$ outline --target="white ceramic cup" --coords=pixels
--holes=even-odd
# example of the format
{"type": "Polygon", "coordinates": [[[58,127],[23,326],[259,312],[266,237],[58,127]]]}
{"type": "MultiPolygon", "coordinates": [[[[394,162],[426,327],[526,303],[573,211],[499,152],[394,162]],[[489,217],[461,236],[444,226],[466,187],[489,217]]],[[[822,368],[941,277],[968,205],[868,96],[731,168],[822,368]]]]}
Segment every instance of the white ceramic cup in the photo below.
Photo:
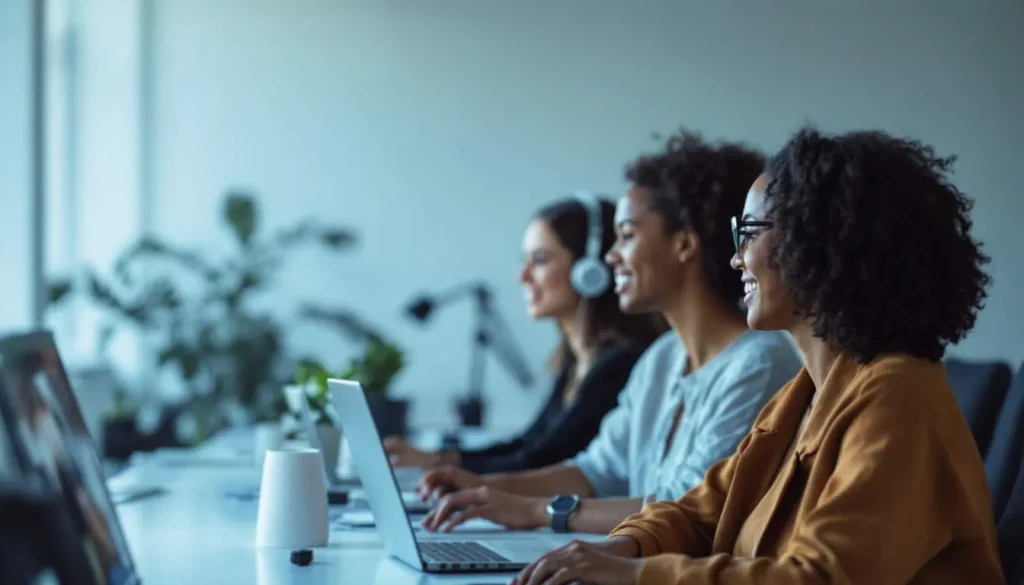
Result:
{"type": "Polygon", "coordinates": [[[254,458],[257,464],[261,464],[267,451],[272,450],[280,449],[284,443],[285,435],[280,422],[268,422],[255,425],[253,450],[254,458]]]}
{"type": "Polygon", "coordinates": [[[328,539],[328,507],[327,495],[323,480],[323,471],[321,455],[316,449],[267,450],[263,469],[259,496],[256,541],[257,547],[290,548],[309,548],[326,546],[328,539]]]}

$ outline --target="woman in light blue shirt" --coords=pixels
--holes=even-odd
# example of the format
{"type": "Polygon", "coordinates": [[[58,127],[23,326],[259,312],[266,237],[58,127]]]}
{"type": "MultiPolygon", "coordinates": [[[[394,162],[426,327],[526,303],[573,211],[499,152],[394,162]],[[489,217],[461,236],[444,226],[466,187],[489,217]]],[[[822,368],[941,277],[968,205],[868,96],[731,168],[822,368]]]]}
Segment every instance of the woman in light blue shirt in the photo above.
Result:
{"type": "Polygon", "coordinates": [[[422,498],[441,497],[424,522],[427,529],[446,531],[471,518],[482,517],[517,530],[549,526],[558,532],[607,532],[650,500],[676,499],[700,481],[708,467],[732,453],[765,403],[800,370],[801,362],[788,338],[779,332],[750,331],[740,307],[742,284],[728,263],[734,251],[728,218],[741,212],[748,187],[763,170],[763,156],[739,143],[706,143],[698,135],[684,131],[670,137],[661,151],[641,157],[626,167],[626,178],[632,186],[616,207],[616,242],[605,258],[615,271],[615,284],[621,308],[628,313],[660,312],[672,327],[637,362],[615,408],[603,420],[598,436],[576,458],[533,471],[479,476],[450,466],[426,473],[419,487],[422,498]]]}

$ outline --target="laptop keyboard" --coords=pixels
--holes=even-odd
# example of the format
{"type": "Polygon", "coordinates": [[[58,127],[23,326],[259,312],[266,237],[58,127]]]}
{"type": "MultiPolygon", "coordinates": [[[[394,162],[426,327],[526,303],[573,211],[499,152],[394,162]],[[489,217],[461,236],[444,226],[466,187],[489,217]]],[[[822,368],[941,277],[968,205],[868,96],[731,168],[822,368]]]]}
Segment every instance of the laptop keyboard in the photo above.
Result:
{"type": "Polygon", "coordinates": [[[426,562],[437,563],[461,564],[468,563],[506,563],[510,561],[478,543],[469,541],[419,541],[419,547],[421,554],[426,562]]]}

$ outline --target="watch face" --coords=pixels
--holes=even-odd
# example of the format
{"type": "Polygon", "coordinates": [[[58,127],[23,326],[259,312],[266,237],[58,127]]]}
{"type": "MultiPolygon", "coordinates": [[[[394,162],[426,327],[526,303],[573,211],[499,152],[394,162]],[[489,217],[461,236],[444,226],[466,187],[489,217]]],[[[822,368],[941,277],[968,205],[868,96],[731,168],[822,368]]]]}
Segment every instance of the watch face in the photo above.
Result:
{"type": "Polygon", "coordinates": [[[577,498],[573,496],[559,496],[551,502],[551,509],[555,512],[566,513],[572,510],[576,504],[577,498]]]}

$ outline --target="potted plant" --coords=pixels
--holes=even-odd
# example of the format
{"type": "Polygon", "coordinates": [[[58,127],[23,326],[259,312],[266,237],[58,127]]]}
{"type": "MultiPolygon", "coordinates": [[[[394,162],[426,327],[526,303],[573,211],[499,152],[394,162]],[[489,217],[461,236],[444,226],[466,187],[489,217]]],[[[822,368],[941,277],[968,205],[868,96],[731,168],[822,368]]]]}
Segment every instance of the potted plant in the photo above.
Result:
{"type": "Polygon", "coordinates": [[[373,337],[368,342],[363,355],[352,360],[342,378],[360,381],[366,395],[372,415],[382,437],[395,436],[405,436],[407,431],[408,400],[396,399],[389,396],[392,380],[405,366],[404,352],[397,346],[378,337],[373,337]]]}
{"type": "Polygon", "coordinates": [[[350,310],[301,303],[290,317],[264,309],[261,297],[273,289],[287,253],[302,244],[317,244],[330,251],[348,250],[357,240],[348,228],[324,225],[312,219],[264,235],[257,199],[249,193],[235,190],[224,198],[221,214],[237,245],[233,253],[223,258],[183,248],[146,236],[124,251],[114,264],[113,279],[102,278],[92,271],[50,280],[49,303],[52,308],[73,294],[83,295],[104,311],[106,321],[100,330],[99,360],[105,360],[105,347],[117,328],[128,325],[138,333],[152,352],[148,359],[158,368],[178,372],[188,396],[176,411],[182,420],[173,425],[183,443],[195,444],[228,425],[278,420],[286,410],[280,393],[283,385],[291,382],[299,358],[288,349],[285,331],[302,322],[332,327],[355,342],[379,335],[350,310]]]}
{"type": "Polygon", "coordinates": [[[133,400],[129,399],[126,393],[121,388],[114,391],[111,407],[103,413],[101,436],[103,457],[119,461],[127,460],[133,452],[140,449],[145,441],[137,426],[137,419],[139,412],[139,405],[133,400]]]}
{"type": "Polygon", "coordinates": [[[304,396],[309,410],[313,416],[319,441],[322,447],[322,452],[329,469],[336,469],[338,461],[342,435],[334,412],[327,381],[330,377],[339,377],[314,360],[304,360],[299,364],[295,382],[302,388],[300,394],[304,396]]]}

